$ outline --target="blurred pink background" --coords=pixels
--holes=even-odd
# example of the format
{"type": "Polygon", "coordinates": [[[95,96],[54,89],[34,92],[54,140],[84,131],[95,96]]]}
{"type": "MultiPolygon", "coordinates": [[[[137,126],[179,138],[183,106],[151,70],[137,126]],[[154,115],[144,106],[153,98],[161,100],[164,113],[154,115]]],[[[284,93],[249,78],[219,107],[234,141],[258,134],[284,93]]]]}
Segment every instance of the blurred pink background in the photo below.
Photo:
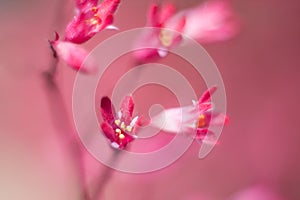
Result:
{"type": "MultiPolygon", "coordinates": [[[[230,0],[242,23],[241,33],[233,39],[204,46],[219,68],[225,84],[228,101],[228,113],[230,122],[221,135],[221,145],[217,146],[209,156],[203,160],[197,159],[199,144],[195,143],[174,165],[157,172],[137,175],[115,172],[110,178],[102,195],[103,199],[159,200],[166,199],[182,200],[197,199],[209,200],[236,199],[259,199],[247,197],[239,196],[242,191],[248,189],[265,199],[280,199],[295,200],[300,198],[299,186],[300,178],[299,144],[300,140],[298,121],[300,96],[298,87],[300,83],[299,75],[300,29],[300,4],[298,0],[281,1],[277,0],[244,1],[230,0]]],[[[65,5],[62,1],[12,0],[0,0],[0,19],[1,23],[0,40],[0,77],[1,81],[0,112],[0,199],[39,199],[48,200],[78,199],[79,181],[73,169],[72,160],[52,123],[48,98],[42,72],[47,69],[51,58],[47,40],[52,38],[52,31],[57,30],[61,33],[65,25],[72,16],[72,2],[65,5]],[[58,17],[61,24],[53,23],[58,7],[68,14],[64,19],[58,17]]],[[[145,13],[150,2],[145,0],[123,0],[115,18],[115,24],[121,31],[132,28],[145,26],[145,13]]],[[[76,72],[63,64],[59,64],[58,82],[71,117],[72,88],[76,72]]],[[[87,155],[86,160],[89,181],[106,168],[91,156],[87,155]]],[[[85,45],[88,48],[115,33],[111,31],[103,31],[85,45]]],[[[182,9],[197,5],[202,1],[169,0],[182,9]]],[[[205,90],[203,86],[198,94],[205,90]]]]}

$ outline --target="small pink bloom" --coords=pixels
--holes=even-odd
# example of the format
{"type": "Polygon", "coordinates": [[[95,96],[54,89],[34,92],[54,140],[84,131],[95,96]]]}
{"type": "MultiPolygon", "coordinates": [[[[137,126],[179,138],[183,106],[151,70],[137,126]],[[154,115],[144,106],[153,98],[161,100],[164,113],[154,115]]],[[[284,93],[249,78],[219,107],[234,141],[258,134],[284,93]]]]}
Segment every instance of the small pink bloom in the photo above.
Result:
{"type": "Polygon", "coordinates": [[[214,135],[215,134],[208,130],[209,126],[217,125],[218,126],[226,124],[228,121],[228,117],[221,113],[217,113],[213,112],[213,107],[210,101],[212,93],[216,90],[216,87],[212,87],[211,89],[207,90],[197,102],[193,100],[193,105],[183,107],[167,109],[152,118],[151,125],[160,128],[164,131],[172,133],[182,133],[192,135],[196,140],[201,141],[208,142],[215,139],[214,135]]]}
{"type": "Polygon", "coordinates": [[[229,200],[283,200],[283,198],[277,192],[266,186],[262,185],[254,185],[254,186],[244,189],[240,191],[235,194],[230,198],[227,199],[229,200]]]}
{"type": "Polygon", "coordinates": [[[137,50],[134,55],[137,59],[141,61],[158,57],[163,57],[167,55],[169,49],[175,46],[181,42],[182,38],[181,33],[183,30],[186,21],[184,16],[180,17],[175,20],[171,20],[175,12],[175,8],[173,4],[162,4],[161,8],[157,5],[152,5],[149,10],[147,26],[156,28],[158,29],[146,30],[145,32],[138,40],[136,46],[141,47],[149,46],[153,48],[146,48],[148,49],[137,50]]]}
{"type": "Polygon", "coordinates": [[[214,0],[216,1],[211,1],[197,7],[178,13],[178,16],[175,16],[175,18],[184,15],[186,18],[186,23],[183,32],[186,35],[197,40],[201,43],[211,42],[218,41],[226,40],[234,36],[238,31],[238,25],[237,20],[228,1],[214,0]]]}
{"type": "Polygon", "coordinates": [[[126,96],[122,101],[120,110],[116,115],[115,109],[111,102],[111,100],[107,97],[103,97],[101,100],[101,112],[103,120],[101,127],[104,134],[110,141],[113,148],[124,149],[128,143],[132,142],[136,137],[137,128],[140,124],[140,117],[136,116],[135,118],[132,118],[134,108],[134,104],[133,100],[131,96],[126,96]]]}
{"type": "Polygon", "coordinates": [[[97,68],[94,62],[90,57],[88,58],[89,53],[84,49],[75,44],[69,42],[63,41],[58,41],[58,35],[56,40],[50,42],[50,43],[54,49],[59,59],[63,60],[65,63],[74,69],[85,73],[93,73],[95,72],[97,68]]]}
{"type": "Polygon", "coordinates": [[[150,7],[148,18],[147,26],[158,28],[159,29],[148,30],[144,32],[138,40],[136,46],[141,47],[151,46],[151,49],[145,49],[136,51],[134,55],[138,61],[146,61],[149,59],[166,56],[169,50],[180,44],[184,40],[183,35],[190,37],[197,40],[201,43],[219,41],[228,39],[234,36],[238,31],[237,21],[227,1],[216,0],[204,4],[197,7],[181,11],[176,14],[175,11],[175,7],[171,4],[165,4],[161,6],[161,8],[156,5],[150,7]]]}
{"type": "Polygon", "coordinates": [[[106,28],[112,28],[113,19],[113,15],[117,9],[120,2],[120,0],[104,0],[100,5],[96,5],[98,1],[92,0],[77,0],[76,3],[78,11],[77,15],[74,18],[68,25],[65,31],[65,40],[74,43],[80,44],[85,42],[91,38],[97,33],[106,28]]]}

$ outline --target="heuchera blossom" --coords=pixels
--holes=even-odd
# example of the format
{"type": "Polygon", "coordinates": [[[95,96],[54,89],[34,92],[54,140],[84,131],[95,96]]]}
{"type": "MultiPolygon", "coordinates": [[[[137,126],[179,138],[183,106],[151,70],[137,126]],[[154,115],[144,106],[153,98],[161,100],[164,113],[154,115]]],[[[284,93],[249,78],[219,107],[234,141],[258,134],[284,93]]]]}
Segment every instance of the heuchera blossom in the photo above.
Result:
{"type": "Polygon", "coordinates": [[[116,29],[116,27],[112,26],[113,20],[113,15],[117,9],[120,2],[120,0],[104,0],[99,6],[97,0],[76,0],[75,2],[77,7],[76,14],[73,19],[68,25],[65,31],[65,36],[64,40],[74,43],[80,44],[85,42],[91,38],[97,33],[102,30],[106,28],[111,29],[116,29]]]}
{"type": "Polygon", "coordinates": [[[220,126],[226,124],[228,121],[228,117],[222,113],[218,113],[214,112],[212,103],[211,102],[211,95],[216,91],[216,87],[212,87],[204,93],[198,101],[193,101],[193,105],[183,107],[167,109],[152,118],[151,125],[159,128],[164,131],[171,133],[179,133],[187,134],[193,137],[197,140],[203,142],[211,142],[215,140],[215,134],[209,130],[209,126],[220,126]]]}
{"type": "Polygon", "coordinates": [[[109,140],[113,148],[122,149],[126,147],[128,143],[132,142],[137,136],[136,135],[137,130],[140,125],[140,117],[136,116],[137,117],[132,118],[134,108],[134,104],[133,100],[131,96],[126,96],[122,101],[121,105],[120,110],[116,113],[111,101],[108,97],[103,97],[101,100],[101,112],[103,120],[101,127],[104,134],[109,140]]]}
{"type": "Polygon", "coordinates": [[[156,28],[154,29],[145,30],[143,35],[139,38],[137,42],[136,47],[142,47],[149,46],[154,48],[149,48],[135,51],[135,57],[141,61],[158,57],[158,56],[162,57],[166,56],[169,49],[175,46],[180,43],[182,39],[181,33],[183,30],[186,22],[185,15],[175,20],[172,20],[173,14],[174,16],[176,10],[174,5],[169,3],[165,3],[160,7],[155,4],[151,6],[148,12],[148,21],[146,26],[156,28]]]}
{"type": "Polygon", "coordinates": [[[238,24],[236,19],[228,2],[226,1],[214,0],[216,1],[211,1],[190,9],[175,13],[175,7],[171,4],[164,4],[160,7],[157,5],[152,5],[149,10],[147,26],[152,27],[159,28],[159,30],[154,29],[149,31],[145,31],[143,35],[141,35],[137,42],[136,47],[143,47],[148,46],[155,47],[152,49],[147,49],[136,51],[135,56],[137,59],[141,61],[154,58],[167,56],[168,50],[180,44],[184,40],[183,36],[187,36],[197,40],[201,43],[219,41],[228,39],[235,35],[238,31],[238,24]]]}
{"type": "Polygon", "coordinates": [[[225,0],[214,0],[216,1],[211,1],[198,6],[178,13],[173,19],[180,18],[181,16],[185,16],[187,21],[184,28],[183,33],[188,36],[195,39],[201,43],[205,43],[226,40],[232,37],[237,34],[239,27],[237,18],[234,13],[230,5],[229,1],[225,0]]]}
{"type": "Polygon", "coordinates": [[[70,42],[65,41],[61,41],[60,42],[59,37],[57,33],[54,41],[50,41],[50,45],[52,46],[56,53],[58,58],[62,60],[68,65],[74,69],[81,72],[88,73],[94,73],[97,69],[97,67],[93,59],[89,57],[88,59],[88,57],[89,53],[84,49],[77,45],[70,42]]]}

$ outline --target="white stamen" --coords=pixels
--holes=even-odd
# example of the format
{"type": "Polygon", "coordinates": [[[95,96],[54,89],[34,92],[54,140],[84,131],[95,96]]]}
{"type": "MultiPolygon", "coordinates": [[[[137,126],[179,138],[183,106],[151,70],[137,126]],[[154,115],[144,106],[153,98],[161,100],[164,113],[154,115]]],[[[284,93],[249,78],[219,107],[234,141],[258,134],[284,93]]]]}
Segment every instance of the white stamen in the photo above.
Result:
{"type": "Polygon", "coordinates": [[[193,100],[192,101],[193,105],[195,106],[199,103],[197,101],[193,100]]]}
{"type": "Polygon", "coordinates": [[[117,111],[119,112],[117,114],[119,119],[123,118],[122,117],[122,115],[121,111],[117,111]]]}
{"type": "Polygon", "coordinates": [[[112,30],[119,30],[119,28],[113,25],[108,25],[108,27],[107,25],[105,29],[112,30]]]}
{"type": "Polygon", "coordinates": [[[117,142],[112,142],[111,145],[113,148],[118,149],[119,148],[119,144],[115,143],[117,142]]]}
{"type": "Polygon", "coordinates": [[[132,137],[136,139],[137,138],[139,137],[136,135],[131,135],[132,137]]]}
{"type": "Polygon", "coordinates": [[[134,127],[138,119],[138,116],[137,116],[133,119],[132,120],[130,124],[131,127],[134,127]]]}
{"type": "Polygon", "coordinates": [[[166,49],[157,49],[157,52],[160,57],[162,57],[162,58],[167,56],[168,52],[168,50],[166,49]]]}

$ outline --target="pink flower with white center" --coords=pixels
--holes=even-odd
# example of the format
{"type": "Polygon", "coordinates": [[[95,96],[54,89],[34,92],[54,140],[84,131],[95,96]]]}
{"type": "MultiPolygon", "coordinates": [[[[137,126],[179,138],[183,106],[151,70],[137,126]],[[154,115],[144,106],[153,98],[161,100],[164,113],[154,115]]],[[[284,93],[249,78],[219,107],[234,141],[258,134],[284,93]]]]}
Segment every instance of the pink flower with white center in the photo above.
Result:
{"type": "Polygon", "coordinates": [[[135,135],[140,124],[140,117],[136,116],[137,117],[132,118],[134,108],[134,104],[133,100],[131,96],[126,96],[122,101],[121,106],[119,112],[116,113],[111,101],[108,97],[103,97],[101,100],[101,112],[103,120],[101,127],[104,134],[109,140],[113,148],[120,149],[124,149],[128,143],[132,142],[137,136],[135,135]]]}
{"type": "Polygon", "coordinates": [[[106,28],[109,29],[117,29],[112,25],[113,21],[113,15],[116,11],[121,0],[105,0],[98,6],[98,1],[94,0],[76,0],[77,12],[76,16],[73,19],[68,25],[65,31],[65,40],[74,43],[80,44],[85,42],[91,38],[97,33],[106,28]]]}
{"type": "Polygon", "coordinates": [[[141,47],[149,46],[154,47],[151,49],[145,49],[136,51],[134,55],[138,61],[145,61],[152,58],[165,57],[170,49],[178,45],[184,41],[184,36],[187,36],[199,41],[200,43],[204,43],[225,40],[234,36],[238,31],[238,23],[227,1],[215,0],[196,7],[179,12],[175,15],[175,7],[171,4],[165,4],[160,8],[156,5],[154,5],[150,8],[147,26],[158,28],[162,30],[149,30],[144,32],[138,40],[136,46],[141,47]]]}
{"type": "Polygon", "coordinates": [[[175,8],[173,4],[164,4],[160,7],[154,3],[149,9],[147,26],[157,28],[150,31],[146,30],[142,36],[138,40],[136,44],[137,47],[142,46],[150,46],[155,48],[138,50],[134,52],[134,56],[141,61],[158,57],[165,57],[169,49],[175,46],[181,42],[182,38],[181,33],[183,30],[186,21],[184,16],[180,17],[175,20],[171,20],[175,12],[175,8]]]}
{"type": "Polygon", "coordinates": [[[216,139],[214,133],[207,129],[211,126],[222,126],[228,122],[228,118],[225,114],[213,112],[213,107],[211,101],[210,103],[211,96],[215,91],[217,87],[213,87],[206,91],[198,101],[193,101],[193,105],[183,107],[167,109],[152,118],[151,123],[152,126],[159,128],[163,131],[171,133],[181,133],[190,135],[199,141],[204,142],[210,142],[216,139]]]}
{"type": "Polygon", "coordinates": [[[50,41],[50,44],[55,51],[57,55],[58,59],[62,60],[68,65],[74,69],[81,72],[88,73],[94,73],[97,69],[97,67],[93,59],[89,57],[88,59],[88,57],[89,53],[84,49],[75,44],[68,42],[64,41],[60,41],[59,38],[58,34],[56,34],[56,38],[54,41],[50,41]]]}

